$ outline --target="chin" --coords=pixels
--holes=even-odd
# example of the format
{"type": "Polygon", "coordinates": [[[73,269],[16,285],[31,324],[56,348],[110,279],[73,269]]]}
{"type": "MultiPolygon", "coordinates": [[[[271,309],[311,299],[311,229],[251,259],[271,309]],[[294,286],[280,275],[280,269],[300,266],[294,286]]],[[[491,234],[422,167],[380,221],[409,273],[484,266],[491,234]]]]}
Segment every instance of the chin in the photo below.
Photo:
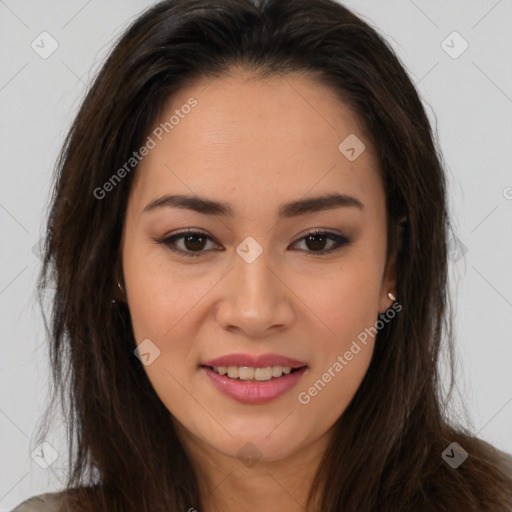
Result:
{"type": "Polygon", "coordinates": [[[216,436],[200,437],[208,444],[218,451],[229,457],[236,458],[249,467],[259,461],[276,461],[285,459],[291,456],[300,448],[300,444],[304,439],[299,435],[298,431],[279,425],[282,418],[278,421],[273,423],[271,428],[251,421],[245,428],[237,430],[231,429],[229,434],[222,430],[216,436]]]}

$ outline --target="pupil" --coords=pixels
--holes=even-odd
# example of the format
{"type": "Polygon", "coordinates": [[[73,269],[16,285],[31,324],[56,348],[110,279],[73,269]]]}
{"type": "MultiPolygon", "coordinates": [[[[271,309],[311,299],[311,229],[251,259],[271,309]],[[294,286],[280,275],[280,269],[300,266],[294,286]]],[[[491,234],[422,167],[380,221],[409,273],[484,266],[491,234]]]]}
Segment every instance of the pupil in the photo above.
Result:
{"type": "Polygon", "coordinates": [[[309,248],[312,249],[323,249],[325,244],[325,241],[326,237],[322,235],[310,235],[307,237],[306,244],[307,242],[309,248]],[[311,247],[309,243],[312,240],[314,240],[317,239],[317,243],[316,245],[313,241],[313,247],[311,247]],[[318,239],[322,240],[318,246],[318,239]]]}
{"type": "Polygon", "coordinates": [[[188,250],[199,250],[203,248],[204,246],[205,237],[200,235],[187,235],[185,239],[185,244],[188,250]],[[190,246],[190,241],[195,239],[199,239],[203,241],[203,244],[199,243],[199,247],[193,243],[190,246]]]}

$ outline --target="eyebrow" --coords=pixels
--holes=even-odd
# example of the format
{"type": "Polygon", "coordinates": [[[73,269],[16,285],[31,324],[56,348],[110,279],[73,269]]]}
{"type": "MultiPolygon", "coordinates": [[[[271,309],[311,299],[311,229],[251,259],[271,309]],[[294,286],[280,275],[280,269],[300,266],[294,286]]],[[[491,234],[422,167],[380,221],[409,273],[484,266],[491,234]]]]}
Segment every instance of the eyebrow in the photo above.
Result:
{"type": "MultiPolygon", "coordinates": [[[[230,218],[234,218],[234,211],[230,205],[202,197],[190,195],[165,195],[149,202],[143,210],[143,213],[153,211],[162,208],[175,208],[191,210],[202,214],[211,215],[219,215],[223,217],[230,218]]],[[[281,205],[278,212],[278,218],[290,218],[306,214],[328,210],[341,207],[355,207],[364,211],[364,206],[360,200],[352,196],[338,193],[334,193],[326,195],[293,201],[281,205]]]]}

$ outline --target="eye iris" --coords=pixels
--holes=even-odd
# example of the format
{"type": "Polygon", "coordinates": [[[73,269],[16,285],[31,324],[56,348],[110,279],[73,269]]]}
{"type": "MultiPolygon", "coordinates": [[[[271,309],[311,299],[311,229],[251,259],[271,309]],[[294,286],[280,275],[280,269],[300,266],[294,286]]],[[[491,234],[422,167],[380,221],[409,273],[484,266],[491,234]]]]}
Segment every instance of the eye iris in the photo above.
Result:
{"type": "Polygon", "coordinates": [[[206,240],[206,237],[201,235],[187,235],[183,238],[185,238],[185,245],[188,250],[195,251],[200,250],[204,248],[204,244],[206,240]],[[191,246],[190,244],[191,240],[196,240],[198,239],[202,240],[203,243],[195,244],[192,242],[191,246]]]}
{"type": "Polygon", "coordinates": [[[312,249],[323,250],[325,245],[326,237],[323,235],[318,234],[315,234],[307,236],[306,240],[306,244],[307,244],[309,249],[312,249]],[[312,248],[309,242],[312,241],[313,239],[313,245],[312,248]],[[319,244],[318,243],[318,239],[320,239],[321,240],[319,244]],[[316,244],[315,242],[316,239],[316,244]]]}

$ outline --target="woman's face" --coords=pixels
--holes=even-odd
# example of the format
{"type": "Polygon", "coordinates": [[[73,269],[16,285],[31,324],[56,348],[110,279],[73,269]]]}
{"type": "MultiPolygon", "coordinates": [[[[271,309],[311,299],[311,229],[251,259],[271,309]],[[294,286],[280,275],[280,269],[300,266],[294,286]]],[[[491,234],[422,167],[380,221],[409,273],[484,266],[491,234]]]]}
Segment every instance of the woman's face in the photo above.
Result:
{"type": "Polygon", "coordinates": [[[329,430],[348,406],[369,367],[375,338],[368,334],[382,312],[393,304],[386,293],[395,290],[391,266],[386,267],[386,220],[385,197],[374,153],[355,116],[324,86],[307,77],[294,74],[263,81],[238,73],[221,78],[199,81],[175,95],[159,122],[170,121],[165,128],[156,126],[146,142],[149,150],[135,171],[122,240],[123,276],[134,333],[148,377],[159,397],[171,413],[179,433],[189,446],[202,446],[232,457],[269,461],[287,458],[328,438],[329,430]],[[170,199],[153,203],[165,196],[191,196],[179,205],[170,199]],[[192,236],[169,238],[187,230],[197,233],[192,236]],[[306,236],[317,229],[328,234],[306,236]],[[319,200],[335,194],[338,199],[319,200]],[[236,354],[232,360],[215,361],[236,354]]]}

